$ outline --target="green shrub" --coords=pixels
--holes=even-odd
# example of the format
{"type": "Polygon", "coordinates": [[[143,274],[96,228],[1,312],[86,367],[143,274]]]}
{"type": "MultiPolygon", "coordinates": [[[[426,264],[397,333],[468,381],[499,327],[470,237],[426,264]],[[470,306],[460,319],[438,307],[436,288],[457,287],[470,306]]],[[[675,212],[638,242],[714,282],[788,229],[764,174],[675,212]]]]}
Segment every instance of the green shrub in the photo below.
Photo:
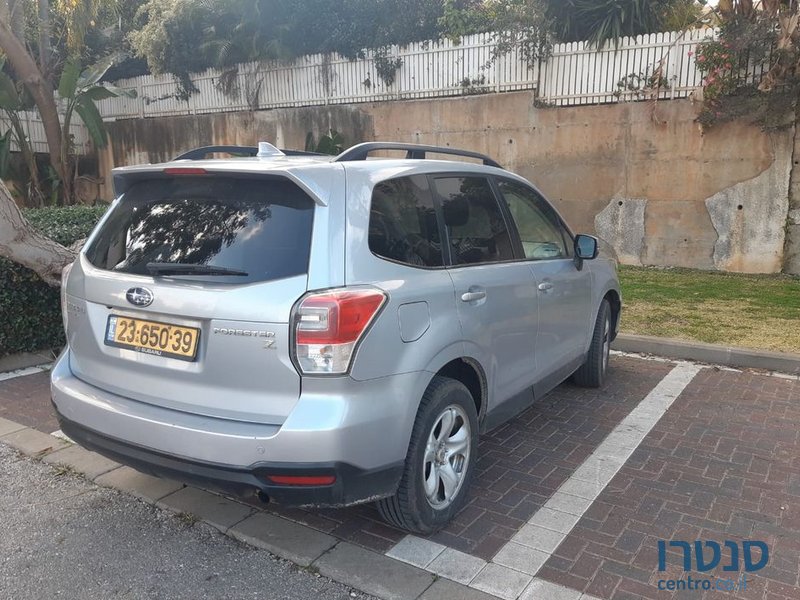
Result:
{"type": "MultiPolygon", "coordinates": [[[[0,357],[17,352],[32,351],[62,346],[64,342],[60,305],[59,290],[47,285],[32,271],[0,257],[0,347],[0,357]]],[[[107,207],[77,207],[30,209],[23,211],[26,217],[37,230],[65,246],[86,237],[105,211],[107,207]]]]}

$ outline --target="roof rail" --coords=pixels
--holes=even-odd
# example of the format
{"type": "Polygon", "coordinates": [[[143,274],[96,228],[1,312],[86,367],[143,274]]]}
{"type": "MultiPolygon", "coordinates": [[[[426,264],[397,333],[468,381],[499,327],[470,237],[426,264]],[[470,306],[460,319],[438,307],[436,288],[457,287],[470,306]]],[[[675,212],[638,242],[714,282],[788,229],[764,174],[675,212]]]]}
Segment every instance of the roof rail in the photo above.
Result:
{"type": "MultiPolygon", "coordinates": [[[[173,160],[203,160],[208,154],[217,153],[226,153],[251,157],[255,157],[259,151],[258,147],[254,146],[218,145],[220,146],[206,146],[190,150],[174,158],[173,160]]],[[[287,156],[327,156],[321,153],[293,150],[281,149],[282,153],[287,156]]]]}
{"type": "Polygon", "coordinates": [[[407,152],[406,159],[426,159],[426,153],[435,153],[480,159],[485,165],[499,168],[503,167],[493,159],[481,153],[445,147],[405,143],[385,142],[367,142],[353,146],[336,157],[335,162],[366,160],[369,153],[381,150],[403,150],[407,152]]]}

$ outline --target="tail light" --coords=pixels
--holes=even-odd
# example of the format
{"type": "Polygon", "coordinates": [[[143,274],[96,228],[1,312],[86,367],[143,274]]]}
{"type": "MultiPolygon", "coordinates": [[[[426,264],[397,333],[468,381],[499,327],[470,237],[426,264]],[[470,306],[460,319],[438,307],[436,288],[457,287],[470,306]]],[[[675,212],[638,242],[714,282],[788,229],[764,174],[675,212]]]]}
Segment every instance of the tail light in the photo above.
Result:
{"type": "Polygon", "coordinates": [[[343,374],[349,370],[353,354],[364,333],[386,301],[386,293],[373,288],[332,290],[308,295],[301,300],[295,311],[294,318],[294,351],[297,364],[302,374],[343,374]]]}
{"type": "Polygon", "coordinates": [[[75,262],[67,264],[62,270],[60,289],[60,297],[62,316],[63,323],[65,334],[65,336],[68,328],[68,321],[69,317],[68,312],[67,300],[66,296],[67,282],[69,275],[74,263],[75,262]]]}

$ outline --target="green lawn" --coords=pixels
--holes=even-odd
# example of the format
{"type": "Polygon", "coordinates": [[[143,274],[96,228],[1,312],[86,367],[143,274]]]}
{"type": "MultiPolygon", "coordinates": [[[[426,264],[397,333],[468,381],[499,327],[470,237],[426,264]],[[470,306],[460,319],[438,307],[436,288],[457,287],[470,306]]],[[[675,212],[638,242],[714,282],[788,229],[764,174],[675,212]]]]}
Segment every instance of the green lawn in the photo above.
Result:
{"type": "Polygon", "coordinates": [[[800,353],[800,277],[780,275],[749,275],[679,269],[663,269],[620,266],[619,272],[624,304],[621,326],[621,332],[667,337],[718,344],[800,353]]]}

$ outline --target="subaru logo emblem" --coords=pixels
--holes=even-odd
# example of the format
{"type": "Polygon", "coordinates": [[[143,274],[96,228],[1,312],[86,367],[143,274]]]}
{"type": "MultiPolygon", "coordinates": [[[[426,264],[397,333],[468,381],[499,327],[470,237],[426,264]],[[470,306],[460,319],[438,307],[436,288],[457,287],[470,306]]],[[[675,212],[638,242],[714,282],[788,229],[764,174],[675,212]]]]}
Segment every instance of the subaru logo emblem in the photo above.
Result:
{"type": "Polygon", "coordinates": [[[126,294],[127,301],[136,306],[145,307],[150,305],[154,299],[153,293],[148,288],[136,287],[128,290],[126,294]]]}

